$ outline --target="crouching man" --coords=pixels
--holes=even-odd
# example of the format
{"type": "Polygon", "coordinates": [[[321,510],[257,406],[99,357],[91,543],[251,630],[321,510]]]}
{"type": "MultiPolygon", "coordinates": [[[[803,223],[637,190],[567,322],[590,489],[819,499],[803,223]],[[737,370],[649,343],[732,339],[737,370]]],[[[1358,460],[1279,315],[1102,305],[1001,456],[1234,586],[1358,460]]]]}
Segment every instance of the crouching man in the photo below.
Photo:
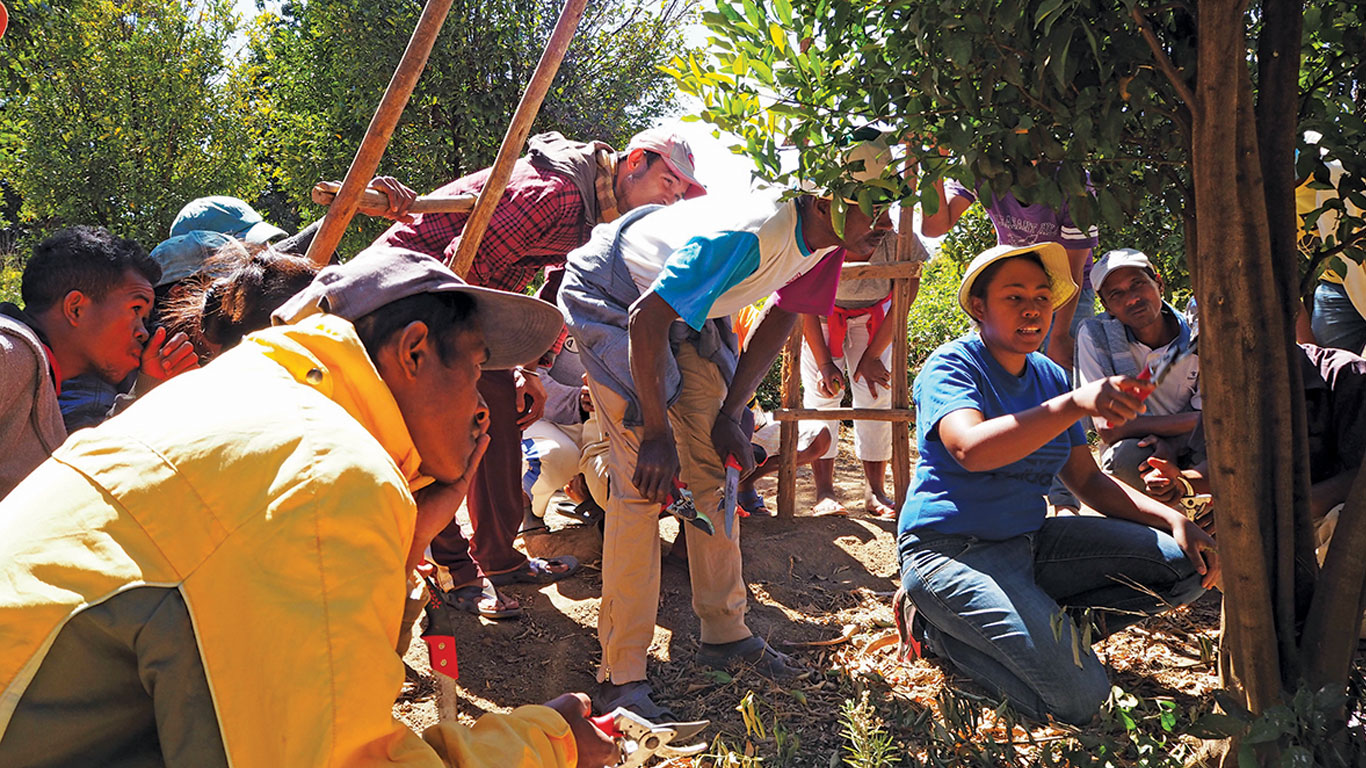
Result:
{"type": "MultiPolygon", "coordinates": [[[[743,410],[801,313],[830,314],[842,259],[836,247],[866,258],[892,226],[885,210],[872,218],[851,204],[840,235],[832,219],[832,200],[807,195],[788,200],[760,196],[741,204],[707,198],[633,210],[611,225],[598,227],[587,245],[571,252],[558,300],[577,343],[607,445],[610,488],[604,533],[602,607],[599,616],[601,707],[625,706],[650,719],[672,719],[673,713],[653,701],[645,667],[659,606],[660,557],[656,518],[679,480],[686,483],[700,512],[716,519],[712,536],[685,524],[694,609],[701,621],[699,663],[718,667],[745,660],[770,677],[794,673],[787,660],[745,625],[746,588],[742,575],[738,526],[729,537],[716,513],[723,492],[725,455],[732,454],[749,470],[754,465],[749,433],[739,425],[743,410]],[[776,290],[776,306],[750,334],[745,352],[740,355],[727,317],[776,290]]],[[[888,162],[871,153],[859,158],[875,177],[888,162]]]]}
{"type": "Polygon", "coordinates": [[[1134,488],[1143,488],[1142,472],[1151,456],[1174,461],[1184,470],[1205,461],[1203,433],[1196,429],[1202,419],[1198,356],[1189,353],[1192,342],[1192,330],[1182,315],[1162,299],[1163,282],[1147,256],[1138,250],[1123,248],[1106,252],[1096,264],[1090,276],[1107,312],[1083,322],[1076,342],[1076,373],[1079,385],[1114,375],[1138,376],[1144,369],[1155,370],[1165,357],[1178,356],[1165,377],[1146,400],[1147,411],[1121,425],[1095,424],[1103,447],[1101,468],[1134,488]]]}
{"type": "Polygon", "coordinates": [[[393,248],[372,248],[345,265],[330,267],[275,314],[281,325],[251,335],[205,369],[173,379],[108,423],[74,435],[0,504],[0,765],[258,766],[377,765],[602,765],[615,760],[615,748],[584,719],[588,702],[582,695],[483,719],[472,730],[450,722],[432,726],[421,739],[392,717],[391,706],[404,678],[396,655],[407,573],[458,507],[487,442],[487,411],[475,388],[482,368],[501,369],[533,360],[552,342],[562,322],[553,308],[529,298],[468,286],[433,258],[393,248]]]}

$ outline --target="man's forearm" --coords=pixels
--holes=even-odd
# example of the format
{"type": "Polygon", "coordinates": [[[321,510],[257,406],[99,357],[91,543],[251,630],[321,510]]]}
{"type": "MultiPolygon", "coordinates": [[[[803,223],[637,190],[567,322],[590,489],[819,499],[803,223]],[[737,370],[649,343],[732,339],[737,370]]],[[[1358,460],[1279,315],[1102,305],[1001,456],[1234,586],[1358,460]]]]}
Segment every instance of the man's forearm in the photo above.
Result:
{"type": "Polygon", "coordinates": [[[646,440],[666,435],[669,431],[667,396],[664,387],[665,357],[671,354],[668,333],[669,326],[678,316],[672,307],[654,292],[648,292],[631,306],[628,322],[628,353],[630,370],[640,408],[646,440]]]}
{"type": "Polygon", "coordinates": [[[1353,468],[1326,480],[1311,485],[1311,509],[1315,522],[1322,518],[1334,507],[1346,501],[1351,486],[1356,477],[1358,469],[1353,468]]]}
{"type": "Polygon", "coordinates": [[[732,419],[737,420],[789,337],[798,315],[776,307],[771,308],[760,324],[751,331],[746,351],[740,356],[735,373],[721,411],[732,419]]]}
{"type": "Polygon", "coordinates": [[[833,358],[826,336],[821,326],[819,315],[803,314],[801,318],[803,336],[812,354],[818,368],[832,362],[833,358]]]}

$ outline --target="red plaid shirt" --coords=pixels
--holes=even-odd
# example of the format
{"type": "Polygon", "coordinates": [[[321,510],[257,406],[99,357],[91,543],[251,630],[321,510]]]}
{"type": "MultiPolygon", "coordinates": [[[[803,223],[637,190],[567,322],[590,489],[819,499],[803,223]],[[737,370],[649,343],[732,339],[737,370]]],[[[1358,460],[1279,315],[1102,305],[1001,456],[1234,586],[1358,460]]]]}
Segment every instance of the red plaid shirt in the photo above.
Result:
{"type": "MultiPolygon", "coordinates": [[[[569,252],[587,242],[591,229],[584,220],[582,198],[573,181],[556,173],[537,170],[524,157],[516,162],[503,197],[496,207],[466,280],[471,284],[517,292],[522,292],[542,267],[563,265],[569,252]]],[[[430,213],[417,215],[413,224],[395,223],[375,242],[411,249],[445,261],[456,252],[468,214],[430,213]]],[[[476,194],[483,188],[491,169],[485,169],[440,187],[430,196],[441,197],[476,194]]]]}

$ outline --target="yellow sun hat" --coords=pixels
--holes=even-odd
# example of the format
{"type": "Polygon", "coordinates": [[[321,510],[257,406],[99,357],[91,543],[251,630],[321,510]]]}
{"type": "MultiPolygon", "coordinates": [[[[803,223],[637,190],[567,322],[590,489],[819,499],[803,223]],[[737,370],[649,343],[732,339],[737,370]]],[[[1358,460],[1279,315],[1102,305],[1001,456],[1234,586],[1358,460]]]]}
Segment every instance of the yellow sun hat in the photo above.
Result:
{"type": "Polygon", "coordinates": [[[1048,277],[1053,296],[1053,306],[1055,310],[1073,297],[1079,288],[1072,279],[1070,265],[1066,251],[1060,244],[1053,241],[1019,246],[998,245],[983,252],[970,263],[963,277],[958,293],[958,301],[963,310],[970,315],[969,298],[972,286],[983,271],[992,264],[1013,257],[1031,253],[1038,254],[1048,277]]]}

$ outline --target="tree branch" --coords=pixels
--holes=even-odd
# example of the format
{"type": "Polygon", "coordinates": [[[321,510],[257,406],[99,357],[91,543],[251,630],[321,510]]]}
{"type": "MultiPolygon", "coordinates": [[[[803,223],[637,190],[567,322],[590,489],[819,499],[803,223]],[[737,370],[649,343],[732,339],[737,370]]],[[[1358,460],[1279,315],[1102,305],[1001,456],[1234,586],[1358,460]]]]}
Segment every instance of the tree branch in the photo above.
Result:
{"type": "Polygon", "coordinates": [[[1197,111],[1198,106],[1189,85],[1181,75],[1165,52],[1144,15],[1145,11],[1136,6],[1132,8],[1131,15],[1137,24],[1144,39],[1150,48],[1159,67],[1185,102],[1187,109],[1194,115],[1197,111]]]}

